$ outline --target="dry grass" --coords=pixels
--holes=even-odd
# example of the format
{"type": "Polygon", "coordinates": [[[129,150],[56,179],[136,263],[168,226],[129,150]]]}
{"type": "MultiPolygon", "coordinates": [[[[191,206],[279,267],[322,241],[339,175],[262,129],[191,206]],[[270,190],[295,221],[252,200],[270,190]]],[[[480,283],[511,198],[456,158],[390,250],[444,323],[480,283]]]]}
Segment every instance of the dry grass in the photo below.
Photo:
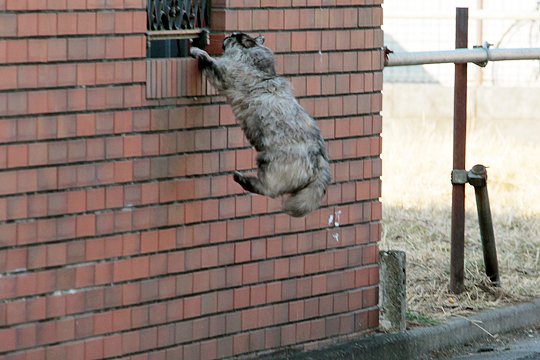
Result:
{"type": "Polygon", "coordinates": [[[450,173],[452,166],[452,132],[449,123],[435,126],[435,122],[419,121],[415,122],[385,118],[383,134],[383,229],[381,248],[405,250],[407,254],[408,307],[412,313],[430,319],[439,319],[454,315],[461,315],[510,303],[521,302],[540,295],[540,146],[509,134],[508,128],[478,124],[475,131],[468,131],[467,169],[478,163],[488,166],[488,187],[493,217],[502,287],[497,289],[489,286],[484,274],[482,252],[477,220],[473,187],[467,185],[466,244],[465,255],[466,291],[459,296],[448,292],[450,253],[450,214],[451,194],[450,173]]]}

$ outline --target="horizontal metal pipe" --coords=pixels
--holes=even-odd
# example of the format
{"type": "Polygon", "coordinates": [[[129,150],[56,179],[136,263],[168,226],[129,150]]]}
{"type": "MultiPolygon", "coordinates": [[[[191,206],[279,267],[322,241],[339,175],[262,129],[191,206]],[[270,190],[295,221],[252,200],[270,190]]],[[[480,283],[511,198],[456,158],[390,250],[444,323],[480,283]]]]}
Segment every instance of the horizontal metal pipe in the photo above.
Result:
{"type": "MultiPolygon", "coordinates": [[[[469,20],[511,20],[515,21],[520,20],[540,20],[540,11],[535,10],[530,12],[518,11],[510,11],[502,12],[504,11],[484,9],[483,10],[475,9],[469,9],[469,20]]],[[[445,11],[422,11],[422,13],[400,9],[398,10],[385,9],[384,14],[384,19],[400,20],[423,19],[438,20],[442,19],[447,20],[452,20],[456,17],[454,13],[445,11]]]]}
{"type": "Polygon", "coordinates": [[[462,49],[439,51],[415,52],[387,53],[388,59],[385,60],[385,66],[402,66],[430,64],[453,63],[457,64],[462,63],[481,63],[491,61],[514,60],[540,60],[540,48],[524,48],[502,49],[472,48],[474,49],[462,49]]]}

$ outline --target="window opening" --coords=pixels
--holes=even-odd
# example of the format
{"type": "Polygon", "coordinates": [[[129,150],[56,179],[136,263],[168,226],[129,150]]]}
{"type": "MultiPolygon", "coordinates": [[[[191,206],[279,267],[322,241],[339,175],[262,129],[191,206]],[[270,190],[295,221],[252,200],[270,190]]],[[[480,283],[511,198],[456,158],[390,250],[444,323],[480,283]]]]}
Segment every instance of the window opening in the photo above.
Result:
{"type": "Polygon", "coordinates": [[[161,58],[184,57],[189,56],[189,49],[191,42],[195,46],[203,48],[208,44],[209,40],[210,16],[210,0],[148,0],[147,17],[147,58],[161,58]]]}

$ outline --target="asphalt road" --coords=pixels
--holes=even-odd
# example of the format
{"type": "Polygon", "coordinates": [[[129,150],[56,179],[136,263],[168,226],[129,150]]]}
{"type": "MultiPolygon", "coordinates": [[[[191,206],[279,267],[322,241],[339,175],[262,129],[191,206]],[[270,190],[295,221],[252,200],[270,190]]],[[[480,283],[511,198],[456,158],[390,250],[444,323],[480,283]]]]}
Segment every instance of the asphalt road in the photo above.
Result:
{"type": "Polygon", "coordinates": [[[434,355],[433,359],[458,360],[533,360],[540,359],[540,328],[530,329],[515,332],[501,336],[490,337],[482,341],[477,342],[454,348],[434,355]]]}

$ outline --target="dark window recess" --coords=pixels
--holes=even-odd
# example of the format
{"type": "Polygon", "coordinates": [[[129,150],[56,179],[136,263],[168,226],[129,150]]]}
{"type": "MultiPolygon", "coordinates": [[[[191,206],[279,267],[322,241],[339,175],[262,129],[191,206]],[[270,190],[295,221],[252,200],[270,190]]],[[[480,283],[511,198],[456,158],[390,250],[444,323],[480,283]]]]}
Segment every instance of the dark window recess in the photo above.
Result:
{"type": "Polygon", "coordinates": [[[185,57],[189,56],[189,48],[191,43],[198,47],[203,48],[208,44],[210,23],[210,0],[148,0],[147,33],[147,57],[152,58],[160,58],[185,57]]]}
{"type": "Polygon", "coordinates": [[[151,41],[148,48],[147,57],[152,58],[161,58],[182,57],[186,57],[190,54],[188,53],[189,45],[189,40],[176,40],[155,40],[151,41]]]}

